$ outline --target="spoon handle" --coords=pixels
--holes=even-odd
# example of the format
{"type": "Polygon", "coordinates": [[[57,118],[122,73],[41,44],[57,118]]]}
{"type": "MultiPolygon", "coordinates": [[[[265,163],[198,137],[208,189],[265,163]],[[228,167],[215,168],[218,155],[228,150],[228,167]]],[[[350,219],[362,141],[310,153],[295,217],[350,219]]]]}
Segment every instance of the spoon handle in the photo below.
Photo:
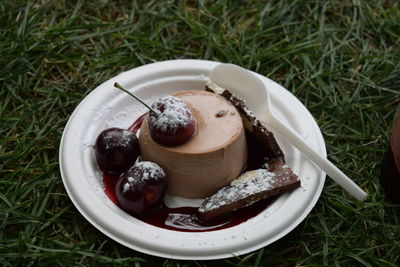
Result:
{"type": "Polygon", "coordinates": [[[319,154],[304,141],[302,137],[282,123],[282,122],[271,116],[267,119],[269,125],[282,135],[291,143],[297,148],[318,166],[330,177],[350,194],[360,201],[364,201],[367,197],[367,193],[363,190],[330,161],[319,154]]]}

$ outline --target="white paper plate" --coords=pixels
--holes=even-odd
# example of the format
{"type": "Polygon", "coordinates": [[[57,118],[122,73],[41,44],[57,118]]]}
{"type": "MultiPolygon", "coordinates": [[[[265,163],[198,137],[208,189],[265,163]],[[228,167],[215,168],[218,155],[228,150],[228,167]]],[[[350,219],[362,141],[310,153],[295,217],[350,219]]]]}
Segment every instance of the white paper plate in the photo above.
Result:
{"type": "MultiPolygon", "coordinates": [[[[211,71],[219,62],[196,60],[172,60],[142,66],[123,73],[107,81],[95,89],[80,103],[71,116],[65,128],[60,145],[60,168],[63,181],[69,196],[82,215],[98,229],[109,237],[126,246],[141,252],[162,257],[181,259],[194,259],[198,260],[226,258],[251,252],[272,243],[287,234],[307,216],[319,198],[325,181],[325,174],[294,148],[276,134],[275,135],[286,156],[287,163],[301,178],[302,187],[280,197],[269,207],[257,216],[232,228],[208,232],[182,232],[163,229],[145,223],[127,214],[110,201],[103,191],[102,177],[96,165],[92,146],[98,134],[103,130],[112,126],[126,128],[138,117],[146,111],[141,105],[126,94],[114,88],[113,84],[117,81],[150,103],[158,97],[180,91],[196,89],[202,90],[211,71]]],[[[326,157],[325,144],[319,128],[310,113],[294,96],[281,86],[265,77],[258,75],[269,89],[273,105],[280,118],[305,138],[312,147],[326,157]]]]}

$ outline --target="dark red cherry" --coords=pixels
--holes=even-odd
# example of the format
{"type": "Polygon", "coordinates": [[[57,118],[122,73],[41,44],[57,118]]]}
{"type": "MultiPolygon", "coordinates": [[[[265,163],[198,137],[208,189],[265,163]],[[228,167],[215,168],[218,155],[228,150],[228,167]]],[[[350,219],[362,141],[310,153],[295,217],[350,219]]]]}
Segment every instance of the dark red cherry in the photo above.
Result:
{"type": "Polygon", "coordinates": [[[156,113],[150,110],[149,119],[149,126],[152,137],[156,142],[162,145],[173,146],[177,146],[185,143],[192,137],[196,129],[196,124],[195,119],[188,105],[180,98],[172,96],[167,96],[160,98],[152,104],[152,108],[158,112],[156,113]]]}
{"type": "Polygon", "coordinates": [[[95,145],[95,154],[97,162],[101,170],[106,173],[114,175],[123,173],[125,171],[134,164],[136,160],[139,155],[139,146],[137,138],[135,134],[127,130],[118,128],[109,128],[100,133],[100,134],[97,138],[95,145]]]}
{"type": "Polygon", "coordinates": [[[163,169],[155,163],[147,161],[143,161],[137,163],[128,170],[128,171],[121,175],[115,189],[117,198],[122,209],[131,214],[137,216],[141,216],[157,208],[161,205],[166,190],[167,182],[167,178],[163,169]]]}

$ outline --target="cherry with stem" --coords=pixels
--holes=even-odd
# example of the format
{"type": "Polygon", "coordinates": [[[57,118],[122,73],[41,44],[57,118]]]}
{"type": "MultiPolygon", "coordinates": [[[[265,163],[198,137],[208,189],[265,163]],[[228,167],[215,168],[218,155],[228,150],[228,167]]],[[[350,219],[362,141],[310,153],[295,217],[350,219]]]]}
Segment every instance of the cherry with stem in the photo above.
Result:
{"type": "Polygon", "coordinates": [[[159,144],[169,146],[177,146],[186,143],[194,134],[196,130],[196,123],[191,110],[187,104],[180,98],[173,96],[169,96],[161,97],[150,106],[137,96],[131,93],[117,82],[115,82],[114,86],[128,94],[134,98],[150,110],[148,123],[150,132],[153,139],[159,144]]]}

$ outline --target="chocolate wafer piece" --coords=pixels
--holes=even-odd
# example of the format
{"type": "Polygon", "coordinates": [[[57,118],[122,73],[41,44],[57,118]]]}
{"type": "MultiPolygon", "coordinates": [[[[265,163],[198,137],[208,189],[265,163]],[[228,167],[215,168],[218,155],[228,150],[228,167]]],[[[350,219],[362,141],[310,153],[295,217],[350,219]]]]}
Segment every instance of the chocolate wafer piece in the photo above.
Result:
{"type": "Polygon", "coordinates": [[[214,83],[210,82],[206,84],[206,90],[218,94],[222,96],[233,104],[241,115],[246,132],[250,139],[258,148],[262,148],[265,164],[260,168],[255,170],[247,171],[236,179],[232,181],[230,185],[222,188],[215,194],[205,199],[198,211],[198,218],[205,223],[217,220],[237,210],[248,206],[262,200],[288,192],[300,187],[300,179],[291,169],[285,162],[283,153],[275,139],[273,133],[268,130],[256,117],[251,110],[249,110],[244,100],[237,97],[228,90],[220,87],[214,83]]]}
{"type": "Polygon", "coordinates": [[[278,160],[270,161],[265,164],[265,169],[263,168],[246,172],[231,182],[231,184],[222,188],[215,194],[205,199],[198,211],[198,217],[201,221],[206,222],[213,221],[234,211],[247,206],[251,205],[257,201],[281,194],[286,192],[291,191],[300,186],[300,180],[296,174],[283,162],[278,160]]]}

